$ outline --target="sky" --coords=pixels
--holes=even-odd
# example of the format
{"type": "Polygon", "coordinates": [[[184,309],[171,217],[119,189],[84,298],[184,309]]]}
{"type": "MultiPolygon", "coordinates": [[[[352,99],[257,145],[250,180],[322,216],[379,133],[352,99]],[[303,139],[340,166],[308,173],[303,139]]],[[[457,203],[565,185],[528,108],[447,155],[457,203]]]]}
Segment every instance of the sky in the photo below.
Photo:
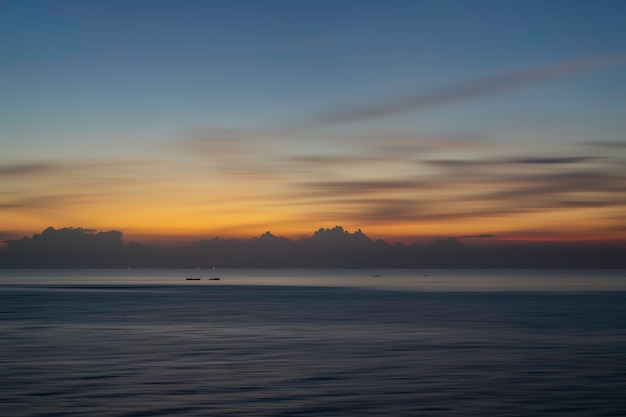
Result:
{"type": "Polygon", "coordinates": [[[36,233],[50,226],[121,230],[127,239],[164,244],[213,237],[254,237],[267,231],[291,238],[306,236],[319,228],[338,225],[389,241],[410,242],[446,236],[490,236],[498,240],[626,241],[626,24],[626,1],[540,1],[238,1],[57,1],[0,0],[0,238],[6,240],[36,233]]]}

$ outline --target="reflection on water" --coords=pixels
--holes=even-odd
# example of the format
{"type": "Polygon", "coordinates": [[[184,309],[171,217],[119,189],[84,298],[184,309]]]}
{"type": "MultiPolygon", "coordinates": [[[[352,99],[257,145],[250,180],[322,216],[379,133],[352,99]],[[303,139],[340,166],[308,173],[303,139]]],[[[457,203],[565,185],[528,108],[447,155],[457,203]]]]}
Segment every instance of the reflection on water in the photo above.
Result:
{"type": "MultiPolygon", "coordinates": [[[[169,271],[132,277],[113,271],[24,272],[22,285],[14,285],[15,271],[5,273],[0,291],[0,400],[3,416],[74,415],[146,416],[150,415],[217,416],[336,416],[340,415],[447,416],[472,415],[524,416],[620,416],[626,404],[626,291],[551,291],[549,287],[570,273],[541,274],[553,280],[545,291],[499,290],[463,292],[442,286],[432,291],[400,291],[367,284],[373,273],[361,282],[355,282],[356,271],[318,271],[314,273],[329,285],[305,286],[301,280],[265,271],[230,272],[218,283],[184,283],[184,273],[169,271]]],[[[499,272],[505,282],[517,281],[520,277],[499,272]]],[[[471,272],[468,279],[488,281],[497,277],[474,277],[471,272]]],[[[447,281],[460,280],[458,272],[448,274],[447,281]]],[[[615,286],[621,281],[618,273],[610,276],[615,286]]],[[[404,280],[406,272],[397,273],[396,279],[404,280]]],[[[381,280],[390,274],[383,270],[381,280]]]]}

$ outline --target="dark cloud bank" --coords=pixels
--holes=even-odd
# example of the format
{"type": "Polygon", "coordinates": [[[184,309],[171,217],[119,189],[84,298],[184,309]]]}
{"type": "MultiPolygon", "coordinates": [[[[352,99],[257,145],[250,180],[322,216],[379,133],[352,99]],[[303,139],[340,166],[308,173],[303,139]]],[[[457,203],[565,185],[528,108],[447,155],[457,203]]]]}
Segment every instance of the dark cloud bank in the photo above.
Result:
{"type": "Polygon", "coordinates": [[[391,244],[381,240],[374,241],[359,230],[351,233],[338,226],[330,229],[319,229],[312,236],[296,241],[266,233],[250,240],[224,239],[201,240],[184,247],[170,248],[156,248],[137,243],[124,244],[120,231],[97,232],[93,230],[78,228],[46,229],[42,233],[16,240],[7,241],[7,247],[0,252],[0,268],[157,268],[265,267],[284,268],[458,268],[626,268],[626,247],[604,247],[588,244],[510,244],[494,243],[490,245],[469,246],[452,237],[420,245],[391,244]]]}

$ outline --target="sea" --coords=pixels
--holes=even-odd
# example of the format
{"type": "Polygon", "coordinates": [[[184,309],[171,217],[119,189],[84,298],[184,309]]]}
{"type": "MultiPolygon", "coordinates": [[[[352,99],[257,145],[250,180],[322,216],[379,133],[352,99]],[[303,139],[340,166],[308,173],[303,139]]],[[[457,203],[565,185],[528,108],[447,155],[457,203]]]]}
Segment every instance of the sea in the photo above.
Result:
{"type": "Polygon", "coordinates": [[[0,415],[5,416],[575,416],[626,416],[626,270],[503,270],[238,269],[0,270],[0,415]]]}

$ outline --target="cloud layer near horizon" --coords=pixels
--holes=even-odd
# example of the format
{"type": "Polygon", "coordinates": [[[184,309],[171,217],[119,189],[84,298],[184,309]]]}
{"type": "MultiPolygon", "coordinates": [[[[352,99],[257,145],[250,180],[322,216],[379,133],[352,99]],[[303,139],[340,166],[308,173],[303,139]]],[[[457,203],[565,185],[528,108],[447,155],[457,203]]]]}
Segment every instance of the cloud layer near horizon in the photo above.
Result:
{"type": "Polygon", "coordinates": [[[458,150],[449,142],[442,141],[442,145],[417,138],[366,138],[361,141],[346,140],[341,152],[316,154],[293,147],[252,143],[246,138],[230,138],[226,144],[207,133],[208,137],[200,138],[196,135],[181,142],[182,151],[178,160],[125,160],[29,162],[0,166],[0,178],[10,178],[12,187],[4,189],[0,209],[7,213],[52,219],[63,225],[104,226],[150,228],[155,226],[141,222],[147,219],[168,229],[168,218],[172,229],[185,225],[182,229],[242,234],[254,235],[257,230],[271,228],[285,234],[296,233],[322,225],[342,224],[354,228],[366,226],[372,235],[386,237],[396,235],[471,235],[493,233],[499,236],[522,235],[528,230],[543,231],[545,235],[618,238],[622,235],[626,202],[626,172],[621,169],[626,161],[624,153],[583,146],[569,148],[567,154],[538,155],[512,153],[475,140],[470,151],[464,143],[462,157],[451,158],[458,150]],[[95,225],[94,212],[101,223],[95,225]]]}

